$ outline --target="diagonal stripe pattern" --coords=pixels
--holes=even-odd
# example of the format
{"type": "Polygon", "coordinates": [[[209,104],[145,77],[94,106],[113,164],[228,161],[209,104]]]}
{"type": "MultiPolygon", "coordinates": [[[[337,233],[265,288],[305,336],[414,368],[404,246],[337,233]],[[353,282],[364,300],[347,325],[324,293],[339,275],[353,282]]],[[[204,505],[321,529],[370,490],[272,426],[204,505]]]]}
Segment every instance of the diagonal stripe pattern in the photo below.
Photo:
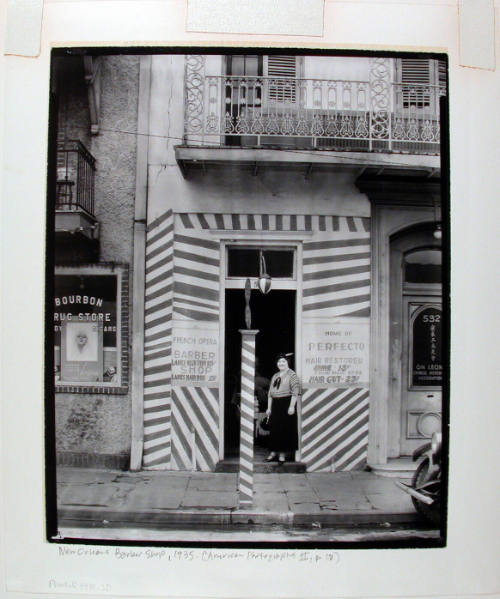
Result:
{"type": "MultiPolygon", "coordinates": [[[[210,238],[201,231],[191,232],[185,235],[183,231],[175,234],[174,243],[174,296],[173,301],[174,319],[179,320],[213,322],[219,322],[219,301],[220,285],[219,281],[220,261],[219,242],[210,238]]],[[[183,220],[177,221],[182,227],[183,220]]]]}
{"type": "Polygon", "coordinates": [[[309,317],[370,316],[370,236],[368,231],[347,232],[334,235],[317,234],[314,241],[303,243],[303,315],[309,317]]]}
{"type": "Polygon", "coordinates": [[[335,389],[306,389],[302,397],[302,460],[306,463],[308,471],[350,470],[362,468],[366,463],[368,436],[369,391],[365,388],[339,388],[335,389]]]}
{"type": "Polygon", "coordinates": [[[258,331],[241,330],[242,338],[241,365],[241,390],[240,413],[240,452],[239,475],[239,507],[250,507],[253,502],[253,469],[254,439],[253,435],[254,427],[254,392],[255,360],[255,337],[258,331]]]}
{"type": "MultiPolygon", "coordinates": [[[[146,261],[144,420],[144,468],[191,469],[193,457],[192,447],[194,438],[196,467],[202,470],[213,469],[217,460],[219,425],[218,390],[196,387],[176,388],[172,398],[171,370],[172,320],[219,323],[219,288],[220,256],[219,243],[213,237],[213,230],[311,231],[313,237],[303,245],[303,315],[307,317],[354,316],[368,316],[370,307],[370,219],[357,217],[298,215],[181,213],[174,215],[170,210],[148,224],[146,261]]],[[[340,424],[348,428],[335,430],[335,442],[328,443],[331,427],[307,434],[307,425],[303,425],[303,454],[309,470],[324,469],[334,459],[336,469],[350,469],[361,466],[366,460],[367,417],[355,411],[341,414],[340,424]],[[318,435],[314,444],[311,435],[318,435]]],[[[322,395],[330,393],[335,404],[345,395],[345,410],[355,403],[355,396],[347,396],[351,390],[310,390],[303,395],[303,415],[311,416],[322,395]],[[316,394],[309,407],[308,397],[316,394]]],[[[241,483],[251,501],[249,471],[242,470],[241,483]]],[[[318,413],[326,416],[328,410],[320,405],[318,413]]],[[[252,394],[252,418],[249,429],[253,432],[253,398],[252,394]]]]}
{"type": "Polygon", "coordinates": [[[148,224],[146,243],[145,321],[144,354],[144,427],[143,468],[148,469],[166,469],[170,467],[171,442],[171,342],[172,332],[173,248],[174,229],[173,214],[170,209],[161,216],[148,224]]]}
{"type": "Polygon", "coordinates": [[[161,216],[148,224],[146,240],[146,280],[144,326],[144,437],[143,468],[148,469],[166,469],[170,467],[171,429],[170,431],[171,409],[170,397],[171,386],[172,292],[173,238],[174,226],[172,210],[168,210],[161,216]]]}
{"type": "Polygon", "coordinates": [[[202,387],[179,387],[173,386],[172,432],[173,439],[172,448],[172,469],[181,470],[190,470],[194,468],[203,471],[213,471],[218,459],[218,389],[202,387]]]}

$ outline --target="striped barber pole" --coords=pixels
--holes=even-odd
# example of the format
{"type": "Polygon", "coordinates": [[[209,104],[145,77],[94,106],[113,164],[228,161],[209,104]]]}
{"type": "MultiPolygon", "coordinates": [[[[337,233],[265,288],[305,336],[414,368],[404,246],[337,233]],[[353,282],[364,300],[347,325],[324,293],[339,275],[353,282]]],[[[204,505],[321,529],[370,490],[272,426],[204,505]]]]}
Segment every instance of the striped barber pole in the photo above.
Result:
{"type": "Polygon", "coordinates": [[[240,430],[239,488],[239,507],[252,507],[253,499],[253,488],[254,420],[254,402],[255,352],[256,330],[239,330],[242,335],[241,372],[240,430]]]}
{"type": "Polygon", "coordinates": [[[301,460],[306,463],[308,471],[324,471],[353,470],[362,468],[366,462],[368,438],[369,400],[369,391],[365,388],[339,388],[335,389],[308,389],[304,391],[302,398],[302,445],[301,460]]]}
{"type": "Polygon", "coordinates": [[[174,231],[173,214],[170,210],[148,224],[146,246],[145,320],[144,357],[144,424],[143,467],[147,469],[166,469],[170,467],[171,449],[171,354],[173,291],[173,249],[174,231]]]}

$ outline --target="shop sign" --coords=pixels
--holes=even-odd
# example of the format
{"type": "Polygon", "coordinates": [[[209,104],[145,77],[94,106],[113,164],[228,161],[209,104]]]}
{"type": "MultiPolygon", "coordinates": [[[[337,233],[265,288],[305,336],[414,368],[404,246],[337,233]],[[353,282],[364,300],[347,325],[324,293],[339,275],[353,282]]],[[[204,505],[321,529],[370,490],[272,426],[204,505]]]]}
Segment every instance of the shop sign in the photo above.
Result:
{"type": "Polygon", "coordinates": [[[303,323],[302,380],[305,386],[325,388],[333,387],[368,386],[369,382],[369,321],[365,319],[329,319],[325,320],[306,321],[303,323]]]}
{"type": "Polygon", "coordinates": [[[72,273],[55,274],[54,297],[54,359],[55,363],[54,374],[56,384],[95,382],[116,383],[118,376],[119,356],[117,321],[117,274],[107,272],[103,274],[85,274],[76,268],[72,273]]]}
{"type": "Polygon", "coordinates": [[[442,375],[443,369],[441,353],[441,327],[442,313],[440,307],[426,307],[416,315],[413,321],[412,328],[412,368],[411,387],[432,387],[442,385],[442,375]]]}
{"type": "Polygon", "coordinates": [[[219,331],[205,323],[174,323],[172,345],[172,384],[182,386],[218,386],[219,380],[219,331]]]}

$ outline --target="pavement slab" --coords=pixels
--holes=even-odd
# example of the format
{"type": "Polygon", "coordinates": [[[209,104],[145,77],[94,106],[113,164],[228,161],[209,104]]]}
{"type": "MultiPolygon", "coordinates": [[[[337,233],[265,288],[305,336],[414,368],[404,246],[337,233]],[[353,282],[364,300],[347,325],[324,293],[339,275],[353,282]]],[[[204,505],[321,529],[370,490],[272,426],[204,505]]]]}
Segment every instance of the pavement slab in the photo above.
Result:
{"type": "Polygon", "coordinates": [[[59,506],[80,506],[107,507],[113,503],[113,497],[115,497],[117,489],[115,485],[110,484],[106,485],[91,485],[87,484],[83,484],[76,486],[67,484],[58,486],[57,495],[57,502],[59,506]]]}
{"type": "Polygon", "coordinates": [[[360,511],[364,510],[369,511],[373,509],[371,504],[365,496],[350,493],[348,494],[336,494],[330,501],[326,502],[320,501],[320,505],[322,506],[328,505],[328,509],[332,509],[331,506],[335,505],[338,510],[347,511],[360,511]]]}
{"type": "Polygon", "coordinates": [[[391,511],[397,508],[399,511],[415,512],[410,496],[405,494],[405,498],[389,496],[380,493],[378,494],[367,494],[367,498],[374,509],[387,511],[391,511]]]}
{"type": "Polygon", "coordinates": [[[276,512],[288,512],[289,506],[286,494],[284,492],[278,493],[255,493],[253,499],[253,509],[276,512]]]}
{"type": "Polygon", "coordinates": [[[290,474],[286,473],[284,474],[280,474],[280,479],[281,483],[286,490],[311,489],[311,486],[304,476],[300,474],[290,474]]]}
{"type": "Polygon", "coordinates": [[[174,481],[175,485],[170,484],[170,480],[167,488],[165,484],[154,483],[138,486],[132,490],[127,499],[126,504],[130,509],[136,509],[140,510],[147,509],[176,509],[180,507],[187,489],[188,479],[174,481]]]}
{"type": "Polygon", "coordinates": [[[93,470],[81,468],[72,468],[68,467],[66,468],[58,468],[56,477],[57,479],[57,484],[63,483],[78,484],[100,484],[113,482],[120,474],[116,471],[109,471],[93,470]]]}
{"type": "Polygon", "coordinates": [[[225,526],[233,522],[262,524],[268,527],[278,523],[288,526],[305,526],[315,522],[329,527],[341,523],[416,522],[420,517],[414,509],[410,497],[396,487],[393,480],[384,478],[369,472],[346,472],[290,473],[284,472],[254,473],[254,500],[247,517],[238,504],[238,473],[228,473],[151,471],[129,472],[60,467],[57,473],[57,489],[60,523],[81,521],[87,523],[108,521],[112,527],[133,525],[170,526],[177,523],[196,526],[206,523],[225,526]]]}
{"type": "Polygon", "coordinates": [[[235,508],[237,504],[237,491],[200,491],[188,489],[182,501],[182,507],[190,508],[201,507],[235,508]]]}
{"type": "Polygon", "coordinates": [[[199,478],[195,476],[190,479],[188,487],[189,490],[194,489],[201,491],[221,491],[230,490],[235,491],[237,488],[238,479],[236,474],[226,474],[218,473],[211,478],[199,478]]]}
{"type": "Polygon", "coordinates": [[[290,510],[295,513],[319,514],[323,512],[319,504],[315,502],[289,502],[290,510]]]}

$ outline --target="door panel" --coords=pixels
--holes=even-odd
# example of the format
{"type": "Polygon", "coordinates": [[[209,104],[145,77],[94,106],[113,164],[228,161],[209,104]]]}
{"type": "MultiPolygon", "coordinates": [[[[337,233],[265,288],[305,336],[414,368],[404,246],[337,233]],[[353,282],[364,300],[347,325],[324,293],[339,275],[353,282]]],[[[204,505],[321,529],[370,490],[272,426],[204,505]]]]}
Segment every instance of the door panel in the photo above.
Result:
{"type": "Polygon", "coordinates": [[[401,365],[402,369],[401,428],[401,455],[409,455],[422,444],[422,440],[430,438],[433,432],[441,430],[442,379],[441,328],[442,311],[440,297],[412,295],[403,297],[403,348],[401,365]]]}

